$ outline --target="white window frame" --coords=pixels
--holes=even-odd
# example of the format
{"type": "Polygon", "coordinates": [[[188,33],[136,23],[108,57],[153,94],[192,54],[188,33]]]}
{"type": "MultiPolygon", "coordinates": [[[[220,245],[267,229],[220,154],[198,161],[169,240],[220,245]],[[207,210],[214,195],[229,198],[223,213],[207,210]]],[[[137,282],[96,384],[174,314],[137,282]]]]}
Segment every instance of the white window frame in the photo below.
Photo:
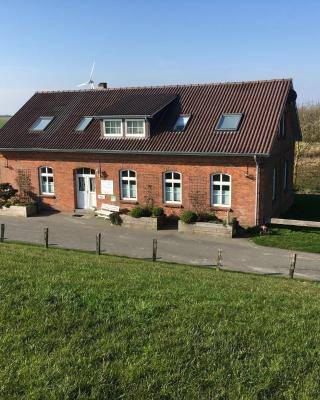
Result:
{"type": "Polygon", "coordinates": [[[122,119],[114,119],[110,118],[108,119],[104,119],[103,122],[103,126],[104,136],[107,137],[123,137],[123,123],[122,119]],[[122,132],[113,134],[111,133],[107,133],[106,130],[106,122],[120,122],[121,131],[122,132]]]}
{"type": "Polygon", "coordinates": [[[211,193],[211,204],[213,207],[217,207],[230,208],[232,203],[232,177],[230,174],[217,172],[219,173],[212,173],[210,177],[211,193]],[[229,204],[223,204],[222,201],[222,186],[229,186],[229,204]],[[220,187],[219,190],[218,195],[219,201],[218,203],[214,203],[214,185],[218,185],[220,187]],[[229,176],[230,180],[228,181],[223,181],[222,178],[223,175],[229,176]],[[215,181],[213,180],[214,176],[220,176],[220,177],[219,181],[215,181]]]}
{"type": "Polygon", "coordinates": [[[277,176],[277,172],[276,167],[273,168],[272,177],[272,201],[274,202],[276,199],[276,186],[277,176]]]}
{"type": "Polygon", "coordinates": [[[40,190],[40,194],[43,195],[48,195],[53,196],[55,192],[55,186],[54,177],[53,168],[49,166],[42,166],[40,167],[39,168],[39,176],[40,190]],[[49,185],[48,178],[51,177],[53,178],[53,191],[51,192],[47,189],[49,189],[49,185]],[[43,177],[47,178],[46,185],[46,191],[42,191],[42,179],[43,177]],[[49,167],[52,171],[51,173],[47,172],[49,167]],[[46,172],[42,172],[43,167],[44,168],[46,168],[46,172]]]}
{"type": "Polygon", "coordinates": [[[129,169],[123,169],[121,170],[120,171],[120,190],[121,200],[124,200],[137,201],[137,173],[135,170],[129,169]],[[129,197],[124,197],[123,194],[123,190],[122,181],[124,180],[128,181],[128,189],[129,197]],[[135,181],[136,190],[136,195],[135,197],[131,197],[130,194],[131,193],[130,188],[131,184],[130,183],[131,181],[135,181]],[[127,177],[123,177],[122,174],[124,172],[128,172],[128,176],[127,177]],[[135,176],[134,177],[130,177],[130,171],[134,172],[135,174],[135,176]]]}
{"type": "Polygon", "coordinates": [[[146,127],[146,122],[145,120],[140,118],[141,119],[126,119],[125,122],[125,128],[126,126],[125,132],[127,137],[145,137],[146,127]],[[143,122],[143,133],[136,134],[132,133],[128,133],[128,122],[138,122],[136,121],[143,122]]]}
{"type": "Polygon", "coordinates": [[[165,171],[163,175],[163,195],[164,203],[167,204],[182,204],[182,175],[180,172],[176,171],[165,171]],[[180,199],[179,201],[175,200],[167,200],[166,197],[166,183],[170,183],[172,185],[172,189],[173,197],[174,199],[174,183],[180,183],[180,199]],[[169,174],[167,173],[171,173],[172,178],[166,178],[166,174],[169,174]],[[174,179],[174,174],[179,174],[179,179],[174,179]]]}

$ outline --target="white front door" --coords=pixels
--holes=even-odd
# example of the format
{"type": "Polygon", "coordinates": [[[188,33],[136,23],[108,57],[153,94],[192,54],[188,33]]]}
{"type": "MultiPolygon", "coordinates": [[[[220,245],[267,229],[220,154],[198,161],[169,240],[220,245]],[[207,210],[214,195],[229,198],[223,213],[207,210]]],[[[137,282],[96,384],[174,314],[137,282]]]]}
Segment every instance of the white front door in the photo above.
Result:
{"type": "Polygon", "coordinates": [[[87,168],[82,168],[77,171],[76,175],[77,197],[77,208],[84,209],[89,209],[96,206],[96,186],[94,170],[87,168]]]}

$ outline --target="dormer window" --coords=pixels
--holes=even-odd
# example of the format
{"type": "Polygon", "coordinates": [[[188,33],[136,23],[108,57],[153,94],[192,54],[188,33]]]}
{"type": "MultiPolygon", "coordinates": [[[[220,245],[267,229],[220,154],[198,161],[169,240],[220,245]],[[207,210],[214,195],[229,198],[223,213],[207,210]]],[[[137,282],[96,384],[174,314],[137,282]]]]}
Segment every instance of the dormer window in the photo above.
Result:
{"type": "Polygon", "coordinates": [[[40,117],[34,122],[30,129],[32,131],[44,131],[48,126],[50,124],[54,117],[40,117]]]}
{"type": "Polygon", "coordinates": [[[91,122],[94,119],[91,117],[84,117],[84,119],[83,117],[77,126],[76,129],[77,132],[81,132],[85,130],[91,122]]]}
{"type": "Polygon", "coordinates": [[[122,126],[122,120],[120,119],[111,119],[109,120],[104,120],[104,135],[106,136],[115,137],[119,136],[118,137],[123,135],[122,126]]]}
{"type": "Polygon", "coordinates": [[[131,136],[145,136],[145,121],[141,119],[127,119],[126,122],[126,135],[131,136]]]}
{"type": "Polygon", "coordinates": [[[222,114],[215,129],[217,130],[226,131],[234,131],[238,130],[241,119],[243,114],[241,113],[232,113],[228,114],[222,114]]]}
{"type": "Polygon", "coordinates": [[[179,115],[179,116],[173,128],[173,131],[184,131],[187,125],[190,118],[190,115],[179,115]]]}

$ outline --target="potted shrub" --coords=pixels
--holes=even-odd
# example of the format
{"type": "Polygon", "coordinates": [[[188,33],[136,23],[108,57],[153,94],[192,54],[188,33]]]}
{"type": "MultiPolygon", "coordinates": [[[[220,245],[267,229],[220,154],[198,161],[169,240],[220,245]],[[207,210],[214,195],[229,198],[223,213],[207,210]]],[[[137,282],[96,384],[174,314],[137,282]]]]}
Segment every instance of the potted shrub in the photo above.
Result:
{"type": "Polygon", "coordinates": [[[151,208],[147,206],[143,207],[141,206],[137,206],[132,209],[126,214],[121,214],[122,224],[124,226],[131,227],[135,227],[144,229],[155,230],[159,229],[163,223],[163,209],[160,207],[155,207],[151,208]]]}
{"type": "Polygon", "coordinates": [[[18,190],[14,189],[9,183],[0,183],[0,215],[13,216],[19,216],[28,217],[37,214],[37,206],[35,202],[22,202],[17,194],[18,190]]]}

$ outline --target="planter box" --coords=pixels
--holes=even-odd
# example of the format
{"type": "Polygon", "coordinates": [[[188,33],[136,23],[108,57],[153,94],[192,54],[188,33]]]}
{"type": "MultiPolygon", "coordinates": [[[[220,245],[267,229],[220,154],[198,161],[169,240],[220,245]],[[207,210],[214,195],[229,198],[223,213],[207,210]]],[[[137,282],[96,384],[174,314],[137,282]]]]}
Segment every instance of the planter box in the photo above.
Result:
{"type": "Polygon", "coordinates": [[[156,217],[148,217],[134,218],[128,215],[122,214],[120,216],[122,220],[122,222],[121,226],[125,227],[136,228],[151,230],[157,230],[163,226],[164,220],[164,216],[156,217]]]}
{"type": "Polygon", "coordinates": [[[37,214],[37,205],[35,204],[29,204],[31,205],[23,206],[11,206],[8,208],[4,207],[0,209],[0,216],[4,216],[25,217],[30,217],[37,214]]]}
{"type": "Polygon", "coordinates": [[[233,227],[229,225],[226,225],[207,222],[198,222],[190,224],[186,224],[180,220],[178,222],[178,231],[183,233],[200,234],[215,237],[222,237],[233,238],[233,227]]]}

